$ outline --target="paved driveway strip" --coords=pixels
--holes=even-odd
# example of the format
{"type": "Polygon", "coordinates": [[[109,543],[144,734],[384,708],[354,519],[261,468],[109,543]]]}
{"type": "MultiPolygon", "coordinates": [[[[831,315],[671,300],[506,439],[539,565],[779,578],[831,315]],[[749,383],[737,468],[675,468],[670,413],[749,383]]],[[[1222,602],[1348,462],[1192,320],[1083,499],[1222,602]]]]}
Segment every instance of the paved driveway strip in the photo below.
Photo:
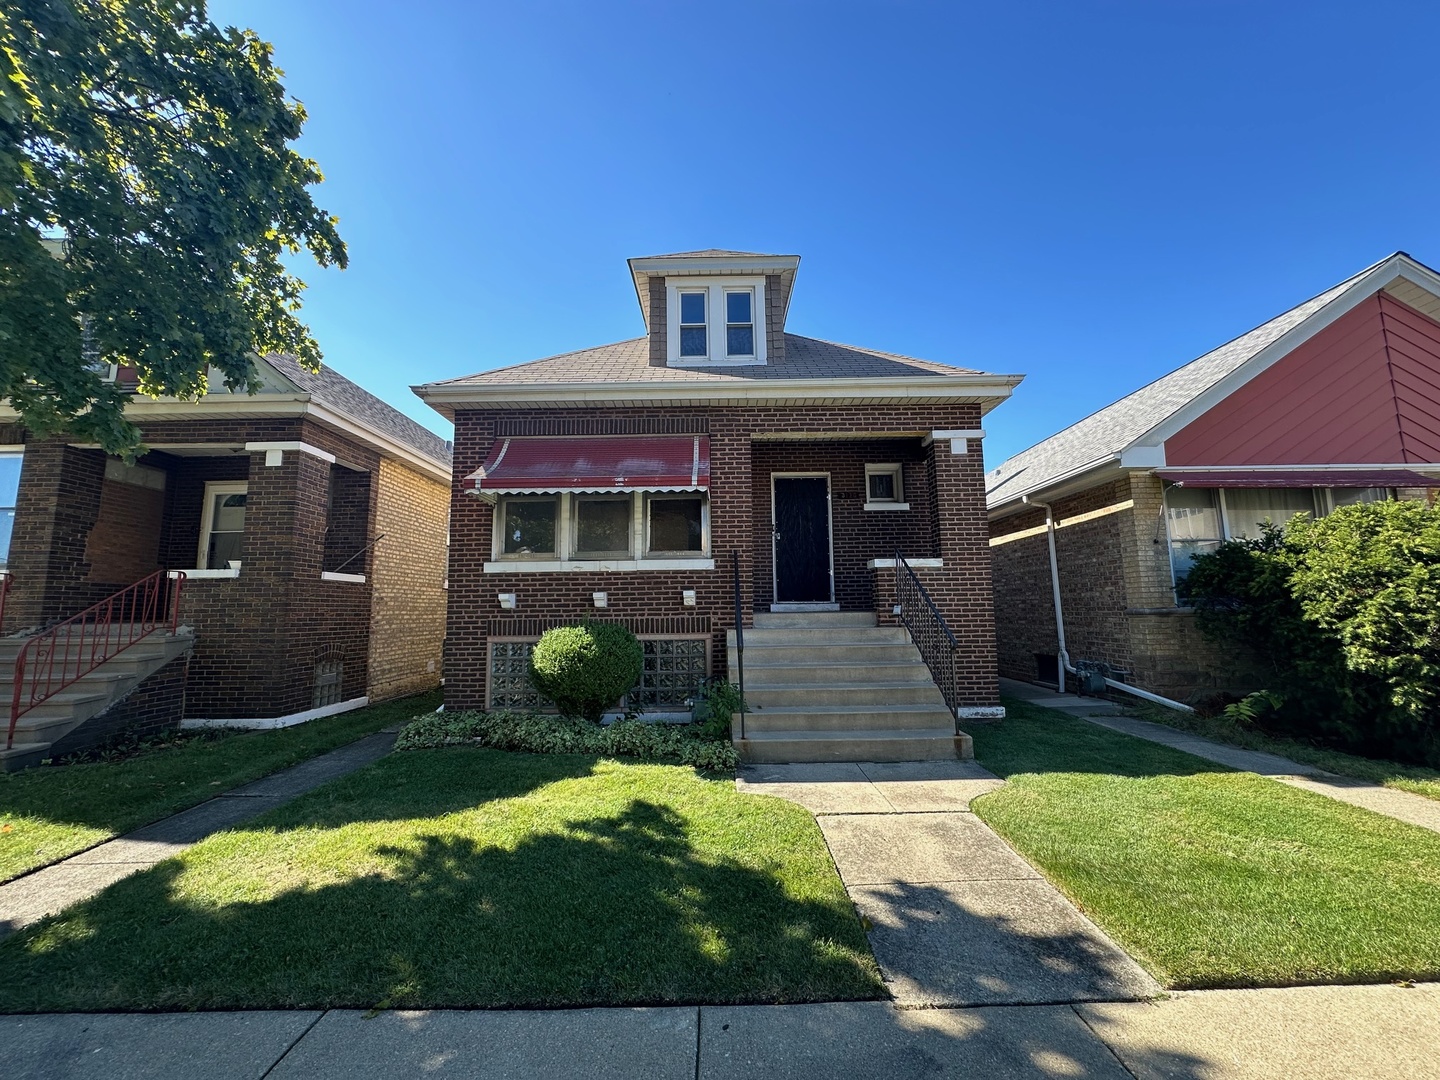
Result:
{"type": "Polygon", "coordinates": [[[237,825],[327,783],[369,765],[389,752],[397,735],[392,732],[379,732],[231,791],[192,808],[105,843],[0,886],[0,939],[55,912],[95,895],[113,883],[179,853],[210,834],[237,825]]]}
{"type": "Polygon", "coordinates": [[[741,769],[736,788],[747,793],[772,794],[804,805],[815,813],[848,894],[866,925],[869,942],[896,1003],[903,1007],[960,1007],[1149,999],[1160,992],[1155,981],[969,809],[971,799],[1004,784],[972,761],[913,763],[755,766],[741,769]]]}

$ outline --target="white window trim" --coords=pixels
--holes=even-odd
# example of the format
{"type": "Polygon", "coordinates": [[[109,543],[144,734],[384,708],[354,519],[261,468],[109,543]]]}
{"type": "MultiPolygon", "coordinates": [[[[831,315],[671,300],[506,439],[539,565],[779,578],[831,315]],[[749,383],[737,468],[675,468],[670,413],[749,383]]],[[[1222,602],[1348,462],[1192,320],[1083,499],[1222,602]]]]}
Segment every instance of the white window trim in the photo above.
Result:
{"type": "Polygon", "coordinates": [[[683,277],[667,279],[667,329],[667,365],[674,367],[701,367],[762,366],[766,364],[765,277],[724,276],[715,278],[683,277]],[[753,292],[752,313],[756,354],[752,357],[727,357],[725,353],[726,337],[725,292],[743,290],[753,292]],[[707,291],[707,355],[703,357],[680,357],[680,292],[707,291]]]}
{"type": "Polygon", "coordinates": [[[635,492],[563,492],[546,495],[498,495],[493,508],[491,562],[484,563],[484,572],[528,571],[681,569],[685,568],[712,569],[710,505],[707,491],[635,492]],[[631,547],[628,553],[603,553],[596,556],[582,555],[576,551],[576,528],[575,499],[590,497],[602,497],[628,496],[631,503],[631,547]],[[503,532],[504,506],[507,499],[537,499],[549,497],[558,499],[556,550],[553,555],[541,553],[505,554],[503,532]],[[697,498],[701,499],[702,529],[702,549],[696,552],[668,552],[648,553],[649,505],[654,498],[697,498]]]}
{"type": "Polygon", "coordinates": [[[911,506],[904,500],[903,481],[903,465],[899,463],[865,464],[865,502],[862,508],[867,511],[908,511],[911,506]],[[870,490],[869,480],[872,475],[893,474],[896,499],[885,501],[871,501],[870,490]]]}
{"type": "Polygon", "coordinates": [[[196,570],[207,570],[208,547],[213,525],[213,511],[215,496],[225,494],[248,494],[248,481],[206,481],[204,487],[204,499],[196,564],[196,570]]]}

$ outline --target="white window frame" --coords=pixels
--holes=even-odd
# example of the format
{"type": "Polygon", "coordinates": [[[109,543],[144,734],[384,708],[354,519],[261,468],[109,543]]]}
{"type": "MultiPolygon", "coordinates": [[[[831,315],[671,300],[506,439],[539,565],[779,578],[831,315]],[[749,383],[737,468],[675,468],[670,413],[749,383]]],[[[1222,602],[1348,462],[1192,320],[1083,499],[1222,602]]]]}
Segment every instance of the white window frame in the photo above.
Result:
{"type": "Polygon", "coordinates": [[[568,550],[575,558],[590,561],[601,561],[634,558],[636,549],[635,538],[635,492],[605,493],[592,493],[578,492],[569,494],[567,500],[571,505],[569,514],[570,524],[568,550]],[[583,501],[620,501],[627,500],[629,504],[628,547],[624,550],[580,553],[578,548],[579,514],[578,505],[583,501]]]}
{"type": "Polygon", "coordinates": [[[668,324],[676,327],[674,348],[678,361],[682,363],[696,363],[709,359],[714,338],[711,324],[712,299],[709,289],[701,287],[691,288],[678,287],[675,291],[675,310],[674,321],[668,324]],[[684,329],[700,326],[704,329],[706,337],[706,351],[698,355],[682,355],[680,352],[684,329]],[[682,322],[683,298],[687,295],[700,295],[703,299],[705,318],[701,324],[682,322]]]}
{"type": "MultiPolygon", "coordinates": [[[[204,487],[204,501],[202,509],[201,528],[195,569],[200,570],[207,569],[209,543],[213,526],[215,495],[248,494],[248,481],[206,481],[204,487]]],[[[246,518],[248,523],[248,504],[246,518]]]]}
{"type": "Polygon", "coordinates": [[[637,501],[643,508],[643,519],[641,536],[642,544],[639,548],[640,558],[685,559],[701,559],[710,557],[710,521],[708,496],[703,492],[644,492],[637,501]],[[651,520],[650,506],[657,500],[662,501],[700,498],[701,507],[702,546],[699,551],[652,550],[650,542],[651,520]]]}
{"type": "Polygon", "coordinates": [[[559,493],[506,494],[497,498],[494,509],[492,554],[494,559],[502,561],[520,561],[561,558],[565,549],[569,524],[566,499],[559,493]],[[553,552],[508,553],[505,549],[505,530],[506,504],[511,501],[536,502],[553,500],[556,504],[555,532],[553,552]]]}
{"type": "Polygon", "coordinates": [[[667,327],[674,329],[667,334],[667,364],[673,367],[701,367],[760,366],[766,363],[765,277],[761,276],[738,276],[706,277],[679,277],[667,279],[667,327]],[[735,291],[748,291],[752,293],[752,315],[754,330],[755,356],[728,357],[727,348],[725,293],[735,291]],[[707,292],[707,353],[704,357],[680,355],[680,296],[681,292],[707,292]]]}
{"type": "Polygon", "coordinates": [[[708,561],[711,557],[711,530],[709,493],[703,490],[689,491],[629,492],[571,492],[499,495],[495,499],[492,520],[492,562],[496,572],[515,563],[517,570],[587,570],[599,568],[620,570],[674,568],[674,564],[687,565],[708,561]],[[586,498],[629,498],[631,508],[631,546],[628,552],[598,553],[578,553],[577,548],[578,516],[576,512],[576,500],[586,498]],[[505,503],[508,499],[535,500],[548,498],[558,499],[556,549],[553,554],[537,553],[505,553],[504,548],[505,503]],[[702,546],[701,551],[663,552],[649,553],[649,505],[654,498],[699,498],[701,502],[702,546]]]}
{"type": "Polygon", "coordinates": [[[907,511],[911,508],[904,498],[903,477],[903,465],[899,463],[865,464],[865,500],[863,509],[869,511],[907,511]],[[891,500],[872,500],[870,493],[870,479],[872,475],[893,475],[895,498],[891,500]]]}

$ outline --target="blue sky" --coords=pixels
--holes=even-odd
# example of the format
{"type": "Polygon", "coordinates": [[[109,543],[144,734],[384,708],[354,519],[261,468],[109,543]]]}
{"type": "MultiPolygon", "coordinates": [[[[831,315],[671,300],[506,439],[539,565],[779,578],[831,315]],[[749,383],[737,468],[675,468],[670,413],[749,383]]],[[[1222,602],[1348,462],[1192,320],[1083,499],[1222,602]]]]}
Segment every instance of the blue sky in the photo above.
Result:
{"type": "Polygon", "coordinates": [[[209,5],[215,21],[249,26],[272,42],[288,88],[311,113],[301,146],[327,173],[317,199],[339,217],[352,260],[346,272],[307,269],[306,316],[332,365],[447,436],[448,425],[411,395],[407,386],[635,336],[644,332],[625,257],[712,246],[802,255],[788,329],[798,333],[1029,377],[986,421],[990,465],[1398,249],[1440,264],[1440,225],[1433,198],[1440,148],[1430,107],[1440,86],[1440,5],[1233,2],[893,3],[510,3],[230,0],[209,5]]]}

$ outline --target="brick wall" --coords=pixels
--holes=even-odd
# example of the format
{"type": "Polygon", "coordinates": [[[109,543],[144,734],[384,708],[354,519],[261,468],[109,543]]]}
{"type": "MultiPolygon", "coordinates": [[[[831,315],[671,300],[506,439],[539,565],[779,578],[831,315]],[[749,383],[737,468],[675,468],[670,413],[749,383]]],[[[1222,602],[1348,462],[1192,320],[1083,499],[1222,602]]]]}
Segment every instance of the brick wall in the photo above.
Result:
{"type": "Polygon", "coordinates": [[[372,538],[368,531],[371,519],[370,507],[371,479],[369,473],[351,469],[337,463],[331,466],[329,476],[328,510],[322,566],[325,570],[354,574],[366,574],[373,556],[367,545],[372,538]]]}
{"type": "Polygon", "coordinates": [[[182,656],[171,661],[139,684],[133,693],[64,735],[51,746],[49,755],[55,757],[103,745],[124,736],[147,737],[178,729],[184,715],[188,657],[182,656]]]}
{"type": "Polygon", "coordinates": [[[373,604],[369,650],[369,696],[375,701],[427,690],[439,686],[445,628],[446,593],[444,587],[447,552],[446,536],[449,505],[449,486],[384,459],[379,464],[378,501],[375,523],[376,535],[384,535],[375,548],[372,560],[373,604]]]}
{"type": "Polygon", "coordinates": [[[112,592],[142,579],[160,569],[159,552],[166,497],[164,490],[123,482],[107,476],[104,480],[96,519],[86,538],[85,560],[88,565],[87,581],[105,584],[112,592]]]}
{"type": "MultiPolygon", "coordinates": [[[[943,556],[946,567],[935,575],[933,593],[964,642],[965,704],[988,705],[997,700],[989,549],[986,544],[981,453],[952,455],[948,444],[919,450],[919,435],[930,430],[979,427],[979,407],[971,405],[788,407],[747,406],[661,409],[604,408],[520,411],[462,410],[456,414],[456,456],[452,492],[446,683],[447,708],[483,708],[488,640],[501,613],[496,594],[515,591],[519,607],[513,618],[541,627],[596,615],[590,594],[608,592],[607,617],[623,620],[639,632],[653,620],[694,620],[712,635],[712,671],[725,671],[724,629],[733,624],[732,565],[739,563],[745,612],[769,603],[769,466],[793,460],[752,435],[863,433],[909,440],[907,454],[906,495],[928,508],[898,525],[893,513],[841,511],[850,534],[837,558],[837,579],[847,582],[844,603],[857,608],[871,608],[874,596],[864,558],[892,555],[896,529],[917,546],[928,530],[928,554],[943,556]],[[633,572],[483,573],[491,554],[492,506],[461,489],[460,480],[480,467],[497,435],[679,433],[708,432],[711,449],[710,522],[715,568],[633,572]],[[869,519],[891,521],[866,527],[877,537],[872,544],[854,535],[869,519]],[[688,588],[697,592],[696,608],[684,608],[681,593],[688,588]]],[[[844,454],[843,491],[863,490],[864,447],[834,439],[801,448],[811,462],[827,452],[831,464],[844,454]]]]}

